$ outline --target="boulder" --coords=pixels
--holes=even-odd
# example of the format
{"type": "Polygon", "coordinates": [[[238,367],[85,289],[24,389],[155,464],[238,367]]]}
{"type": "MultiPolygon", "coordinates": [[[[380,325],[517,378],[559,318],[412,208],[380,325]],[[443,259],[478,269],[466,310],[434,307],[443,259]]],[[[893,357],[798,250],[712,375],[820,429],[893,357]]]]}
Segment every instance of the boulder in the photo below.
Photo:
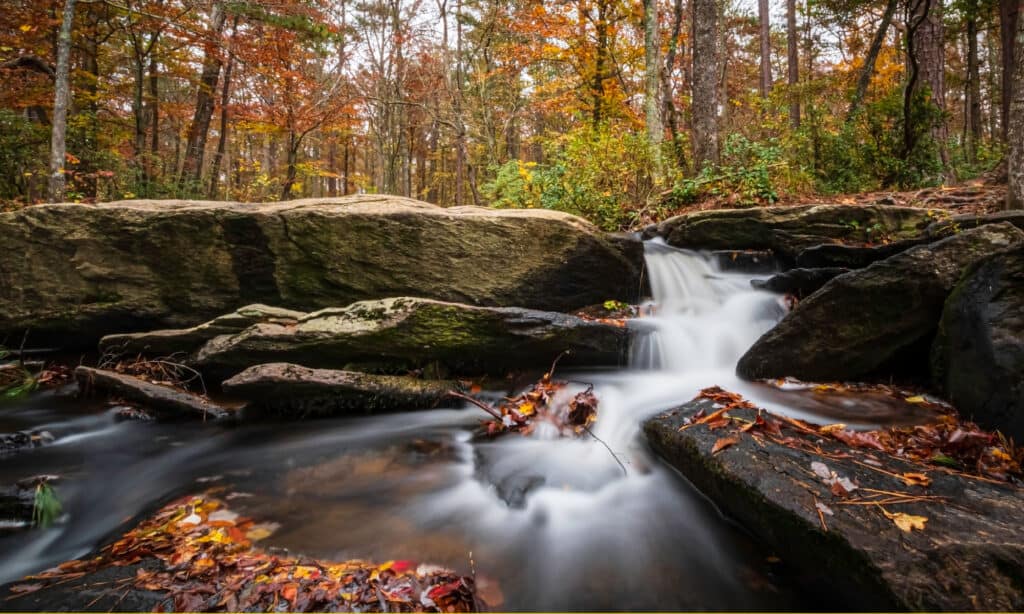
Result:
{"type": "Polygon", "coordinates": [[[815,268],[809,269],[799,268],[791,269],[783,273],[777,274],[765,280],[753,279],[750,284],[756,288],[778,293],[791,294],[801,299],[815,292],[836,276],[849,272],[850,269],[833,267],[831,268],[815,268]]]}
{"type": "Polygon", "coordinates": [[[939,321],[946,298],[965,270],[986,255],[1024,241],[1024,233],[1007,222],[979,227],[933,243],[916,247],[865,268],[835,277],[817,292],[801,302],[772,329],[755,342],[739,361],[736,373],[748,379],[772,378],[790,376],[809,381],[831,381],[927,371],[927,351],[939,321]]]}
{"type": "Polygon", "coordinates": [[[247,306],[194,327],[183,329],[160,330],[147,332],[107,335],[100,340],[100,351],[105,354],[130,355],[169,356],[175,354],[191,354],[212,338],[222,335],[238,333],[255,324],[263,322],[276,323],[285,325],[294,323],[305,314],[301,312],[257,304],[247,306]]]}
{"type": "Polygon", "coordinates": [[[947,299],[932,354],[932,372],[935,384],[961,412],[987,428],[997,429],[1018,442],[1024,442],[1024,244],[995,254],[982,260],[968,270],[947,299]]]}
{"type": "Polygon", "coordinates": [[[129,402],[137,403],[149,410],[159,419],[166,420],[200,419],[205,420],[218,420],[228,418],[231,413],[205,398],[185,391],[158,384],[151,383],[136,377],[105,370],[81,366],[75,369],[75,377],[83,393],[102,392],[129,402]]]}
{"type": "Polygon", "coordinates": [[[400,197],[367,195],[258,204],[191,201],[129,201],[95,204],[47,204],[0,213],[0,236],[4,236],[4,250],[0,254],[0,337],[20,338],[23,330],[31,328],[33,345],[56,341],[66,347],[91,345],[106,333],[192,326],[247,304],[260,303],[307,311],[364,300],[409,295],[492,306],[518,306],[565,311],[611,299],[635,303],[641,291],[642,246],[638,240],[606,235],[579,217],[548,210],[496,210],[473,207],[444,208],[400,197]]]}
{"type": "MultiPolygon", "coordinates": [[[[1024,488],[985,481],[946,471],[929,471],[924,467],[885,455],[884,474],[861,460],[867,457],[830,438],[814,435],[803,445],[785,446],[769,438],[736,433],[737,442],[717,452],[712,451],[727,432],[700,424],[679,431],[700,409],[710,415],[717,406],[703,398],[649,419],[643,427],[652,448],[722,510],[777,551],[784,560],[806,573],[838,583],[851,600],[841,602],[854,610],[1017,611],[1024,609],[1024,520],[1024,488]],[[865,489],[942,497],[883,505],[890,514],[902,513],[927,518],[923,530],[902,531],[877,505],[849,505],[832,493],[832,487],[817,476],[814,462],[860,486],[853,499],[872,499],[865,489]],[[898,476],[926,471],[931,485],[909,487],[898,476]]],[[[753,421],[758,410],[740,409],[729,412],[732,417],[753,421]]]]}
{"type": "Polygon", "coordinates": [[[450,390],[457,390],[460,386],[454,381],[417,379],[409,376],[378,375],[342,370],[312,369],[289,363],[272,363],[254,366],[225,381],[222,386],[225,393],[247,401],[244,416],[249,417],[253,414],[297,418],[373,413],[379,411],[427,409],[438,406],[450,390]]]}
{"type": "Polygon", "coordinates": [[[824,243],[845,243],[857,245],[918,237],[938,214],[934,210],[876,205],[857,206],[843,205],[808,205],[793,207],[774,207],[697,211],[674,217],[644,230],[645,238],[662,237],[672,246],[694,249],[772,250],[783,261],[791,263],[802,250],[824,243]]]}
{"type": "Polygon", "coordinates": [[[558,313],[514,308],[481,307],[416,298],[396,298],[358,302],[343,308],[326,309],[306,315],[294,325],[259,323],[240,333],[215,337],[199,350],[193,362],[203,371],[220,376],[233,375],[248,367],[271,362],[289,362],[312,368],[341,368],[368,371],[398,372],[427,367],[459,373],[503,373],[515,369],[546,368],[556,356],[567,350],[571,352],[561,364],[592,365],[618,365],[622,360],[628,345],[628,332],[625,328],[558,313]]]}

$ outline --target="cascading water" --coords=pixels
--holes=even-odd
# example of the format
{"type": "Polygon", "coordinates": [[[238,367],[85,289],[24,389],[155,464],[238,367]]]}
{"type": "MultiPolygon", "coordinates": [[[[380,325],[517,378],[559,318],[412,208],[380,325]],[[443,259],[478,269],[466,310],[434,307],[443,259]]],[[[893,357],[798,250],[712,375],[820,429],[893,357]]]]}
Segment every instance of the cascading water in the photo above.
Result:
{"type": "MultiPolygon", "coordinates": [[[[490,441],[471,436],[480,415],[477,409],[443,410],[275,427],[247,427],[224,432],[151,424],[104,424],[95,437],[63,438],[55,445],[18,458],[62,459],[76,478],[61,494],[68,501],[69,521],[55,528],[11,538],[0,559],[0,580],[6,581],[88,551],[102,537],[122,531],[124,516],[141,513],[166,498],[216,483],[239,495],[231,501],[236,511],[283,525],[265,544],[320,558],[414,559],[444,564],[497,581],[502,599],[498,609],[737,609],[797,607],[794,595],[773,585],[763,556],[691,487],[649,454],[639,433],[643,418],[692,398],[703,386],[718,385],[756,395],[757,389],[738,381],[732,370],[739,356],[785,313],[779,297],[751,289],[749,276],[721,271],[707,258],[653,241],[645,245],[653,301],[643,307],[648,314],[630,323],[637,333],[628,370],[557,374],[574,382],[566,395],[593,384],[600,403],[592,437],[560,439],[540,428],[528,438],[514,435],[490,441]]],[[[15,480],[24,460],[0,470],[0,482],[15,480]]]]}

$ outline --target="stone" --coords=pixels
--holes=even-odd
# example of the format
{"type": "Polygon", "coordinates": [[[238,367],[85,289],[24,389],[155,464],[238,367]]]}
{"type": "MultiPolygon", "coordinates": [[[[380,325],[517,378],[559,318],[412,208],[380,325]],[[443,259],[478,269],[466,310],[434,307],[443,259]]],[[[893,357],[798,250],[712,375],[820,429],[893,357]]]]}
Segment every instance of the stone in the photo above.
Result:
{"type": "Polygon", "coordinates": [[[503,374],[516,369],[545,369],[562,351],[571,351],[560,365],[615,366],[623,360],[629,343],[628,329],[559,313],[513,308],[482,307],[417,298],[396,298],[353,303],[347,307],[326,309],[306,315],[294,325],[259,323],[240,333],[215,337],[199,350],[193,362],[203,372],[226,378],[254,365],[272,362],[289,362],[308,367],[396,373],[426,368],[465,374],[503,374]]]}
{"type": "Polygon", "coordinates": [[[830,267],[832,268],[814,268],[810,269],[796,268],[775,275],[765,280],[751,279],[751,285],[756,288],[778,293],[791,294],[801,299],[811,295],[836,276],[849,272],[850,269],[844,268],[830,267]]]}
{"type": "Polygon", "coordinates": [[[893,375],[927,374],[929,348],[938,325],[946,298],[966,269],[987,255],[1024,241],[1024,233],[1007,222],[982,226],[930,244],[918,246],[867,267],[835,277],[819,290],[801,302],[774,327],[757,340],[738,362],[737,374],[749,379],[792,377],[807,381],[834,381],[876,377],[886,379],[893,375]]]}
{"type": "Polygon", "coordinates": [[[939,329],[932,351],[932,373],[935,384],[959,410],[961,414],[990,429],[997,429],[1018,442],[1024,442],[1024,244],[993,254],[981,260],[968,270],[946,300],[939,329]]]}
{"type": "Polygon", "coordinates": [[[222,388],[225,394],[245,400],[244,417],[248,418],[255,415],[300,418],[375,413],[381,411],[428,409],[441,405],[449,391],[460,389],[456,381],[418,379],[409,376],[377,375],[344,370],[314,369],[287,363],[270,363],[251,367],[224,382],[222,388]]]}
{"type": "Polygon", "coordinates": [[[75,377],[78,382],[80,391],[85,394],[102,392],[129,402],[136,403],[151,411],[154,416],[162,420],[181,420],[185,419],[220,420],[230,417],[230,412],[205,398],[185,391],[158,384],[151,383],[136,377],[105,370],[82,366],[75,368],[75,377]]]}
{"type": "MultiPolygon", "coordinates": [[[[727,435],[726,429],[710,430],[706,424],[678,430],[701,409],[708,415],[716,409],[712,401],[699,399],[645,421],[644,430],[653,449],[738,524],[767,543],[788,563],[809,574],[816,574],[838,584],[838,589],[858,600],[845,604],[855,610],[874,611],[1020,611],[1024,603],[1024,515],[1024,489],[1013,485],[987,482],[952,472],[936,471],[882,454],[886,474],[871,469],[835,439],[815,437],[814,445],[788,447],[763,437],[757,443],[749,433],[738,433],[738,443],[712,454],[716,442],[727,435]],[[816,476],[812,464],[819,464],[865,489],[919,493],[943,498],[885,506],[890,513],[902,512],[927,518],[924,530],[903,531],[875,505],[846,505],[832,493],[829,485],[816,476]],[[897,476],[925,471],[932,480],[928,488],[908,487],[897,476]]],[[[756,409],[729,410],[730,415],[747,421],[756,418],[756,409]]]]}
{"type": "Polygon", "coordinates": [[[248,304],[263,303],[306,312],[356,301],[411,295],[490,306],[517,306],[564,311],[613,299],[635,304],[642,291],[643,248],[638,239],[606,235],[579,217],[548,210],[498,210],[473,207],[443,208],[410,199],[376,194],[328,199],[310,199],[263,204],[195,201],[128,201],[93,204],[46,204],[0,213],[0,236],[4,236],[4,250],[0,254],[0,337],[20,338],[25,329],[31,329],[30,345],[54,343],[66,348],[90,346],[105,334],[193,326],[248,304]]]}

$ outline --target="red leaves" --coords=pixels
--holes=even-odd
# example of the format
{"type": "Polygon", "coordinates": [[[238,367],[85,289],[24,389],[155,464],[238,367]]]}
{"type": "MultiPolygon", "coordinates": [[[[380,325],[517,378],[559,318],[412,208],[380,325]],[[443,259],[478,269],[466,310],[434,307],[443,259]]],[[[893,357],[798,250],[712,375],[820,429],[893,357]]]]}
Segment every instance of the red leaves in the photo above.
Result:
{"type": "Polygon", "coordinates": [[[872,432],[854,431],[842,429],[828,431],[828,434],[852,447],[870,448],[880,451],[887,451],[886,447],[881,444],[878,439],[876,434],[872,432]]]}
{"type": "MultiPolygon", "coordinates": [[[[254,548],[246,535],[256,524],[224,509],[221,501],[193,496],[170,504],[92,559],[68,562],[35,578],[41,580],[64,580],[109,566],[125,566],[152,556],[164,564],[155,569],[140,569],[131,580],[136,589],[168,592],[168,600],[157,609],[172,606],[175,611],[283,611],[325,610],[330,611],[428,611],[465,612],[475,610],[478,602],[472,580],[440,567],[418,566],[412,561],[390,561],[378,566],[358,560],[334,563],[273,556],[254,548]]],[[[36,585],[22,585],[37,591],[36,585]]]]}
{"type": "Polygon", "coordinates": [[[715,454],[735,444],[739,443],[740,439],[738,435],[726,437],[717,439],[712,448],[711,453],[715,454]]]}

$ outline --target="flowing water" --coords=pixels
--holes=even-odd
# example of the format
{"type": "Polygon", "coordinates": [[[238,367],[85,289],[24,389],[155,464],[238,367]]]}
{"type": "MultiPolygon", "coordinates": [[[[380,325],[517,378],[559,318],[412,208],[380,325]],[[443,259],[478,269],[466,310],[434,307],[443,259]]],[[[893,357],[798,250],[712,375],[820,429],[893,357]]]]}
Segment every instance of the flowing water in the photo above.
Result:
{"type": "Polygon", "coordinates": [[[528,437],[513,435],[489,441],[474,434],[482,414],[477,408],[455,408],[372,417],[230,427],[117,422],[109,411],[46,392],[1,410],[0,429],[44,428],[58,437],[54,444],[0,460],[0,485],[43,472],[64,476],[57,489],[68,516],[53,528],[0,538],[0,583],[85,554],[130,527],[142,515],[173,497],[218,486],[236,512],[282,525],[263,545],[321,559],[406,559],[443,564],[477,576],[488,598],[501,609],[702,609],[794,609],[808,606],[806,593],[793,590],[791,580],[779,576],[773,553],[762,550],[677,474],[657,461],[647,450],[640,430],[644,418],[692,398],[703,387],[716,385],[735,390],[769,408],[810,419],[821,409],[776,389],[740,381],[732,372],[739,356],[786,312],[779,296],[751,289],[749,275],[723,272],[701,256],[648,241],[646,251],[653,301],[643,307],[647,315],[629,323],[638,331],[628,367],[612,371],[558,373],[573,382],[566,395],[593,383],[600,405],[593,438],[561,439],[541,428],[528,437]]]}

